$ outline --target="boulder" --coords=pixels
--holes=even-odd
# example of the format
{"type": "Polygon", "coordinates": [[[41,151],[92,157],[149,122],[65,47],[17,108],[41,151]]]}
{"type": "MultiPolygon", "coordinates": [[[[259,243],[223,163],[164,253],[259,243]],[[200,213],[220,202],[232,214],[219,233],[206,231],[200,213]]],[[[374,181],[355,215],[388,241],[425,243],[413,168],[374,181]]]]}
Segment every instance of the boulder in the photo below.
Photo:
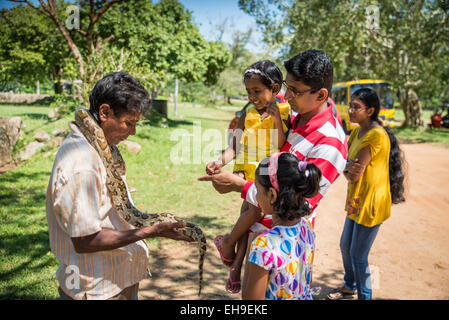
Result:
{"type": "Polygon", "coordinates": [[[33,142],[32,142],[26,146],[25,150],[21,151],[18,156],[21,161],[27,160],[37,153],[43,148],[45,147],[45,144],[41,142],[35,141],[33,142]]]}
{"type": "Polygon", "coordinates": [[[60,147],[65,138],[64,136],[57,136],[51,140],[50,141],[48,144],[49,147],[51,148],[60,147]]]}
{"type": "Polygon", "coordinates": [[[48,114],[48,118],[51,120],[57,119],[61,117],[61,116],[57,111],[57,109],[53,110],[51,110],[48,114]]]}
{"type": "Polygon", "coordinates": [[[59,136],[65,137],[69,134],[68,130],[62,129],[56,129],[52,131],[52,135],[56,137],[61,137],[59,136]]]}
{"type": "Polygon", "coordinates": [[[141,150],[142,147],[138,144],[138,143],[126,140],[124,141],[122,141],[121,144],[125,146],[128,151],[132,153],[137,155],[141,150]]]}
{"type": "Polygon", "coordinates": [[[50,141],[51,138],[50,138],[49,134],[42,130],[40,130],[34,135],[34,139],[39,142],[46,142],[50,141]]]}
{"type": "Polygon", "coordinates": [[[22,133],[21,126],[22,128],[22,119],[19,117],[7,118],[9,117],[0,117],[0,168],[12,162],[12,158],[11,153],[20,136],[22,133]]]}

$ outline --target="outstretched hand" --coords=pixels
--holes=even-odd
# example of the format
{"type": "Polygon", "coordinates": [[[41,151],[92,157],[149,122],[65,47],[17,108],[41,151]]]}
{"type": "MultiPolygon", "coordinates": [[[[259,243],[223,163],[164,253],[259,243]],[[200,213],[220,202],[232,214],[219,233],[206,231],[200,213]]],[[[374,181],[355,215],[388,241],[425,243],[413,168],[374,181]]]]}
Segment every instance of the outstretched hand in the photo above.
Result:
{"type": "Polygon", "coordinates": [[[241,192],[246,182],[245,180],[235,175],[228,171],[219,169],[215,173],[211,175],[205,176],[198,178],[199,181],[211,181],[214,188],[221,194],[228,193],[233,191],[237,192],[241,192]]]}

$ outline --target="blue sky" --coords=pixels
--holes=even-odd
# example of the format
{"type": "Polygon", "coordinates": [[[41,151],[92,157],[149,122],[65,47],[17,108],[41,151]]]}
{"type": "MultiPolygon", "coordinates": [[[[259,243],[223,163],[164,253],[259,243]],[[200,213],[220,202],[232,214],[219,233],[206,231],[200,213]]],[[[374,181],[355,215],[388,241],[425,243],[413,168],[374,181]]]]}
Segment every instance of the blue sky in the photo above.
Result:
{"type": "MultiPolygon", "coordinates": [[[[227,19],[227,27],[223,36],[223,41],[230,42],[232,34],[235,30],[245,31],[252,27],[253,29],[252,39],[246,48],[254,53],[263,51],[264,46],[262,42],[262,36],[255,23],[254,19],[239,9],[238,4],[238,0],[178,0],[183,4],[185,8],[192,12],[192,16],[202,35],[209,41],[216,40],[217,34],[214,30],[215,26],[227,19]]],[[[16,5],[15,3],[4,0],[0,0],[0,8],[8,8],[16,5]]],[[[35,0],[33,2],[39,2],[35,0]]]]}
{"type": "Polygon", "coordinates": [[[193,18],[203,36],[208,40],[216,40],[216,34],[213,27],[217,24],[222,22],[227,18],[227,27],[223,39],[225,41],[230,41],[232,33],[236,30],[245,31],[252,27],[253,31],[252,41],[248,45],[247,49],[253,52],[253,53],[261,51],[263,47],[262,40],[262,36],[255,23],[254,19],[239,9],[238,4],[238,0],[224,0],[220,1],[196,0],[179,0],[188,10],[192,11],[193,18]]]}

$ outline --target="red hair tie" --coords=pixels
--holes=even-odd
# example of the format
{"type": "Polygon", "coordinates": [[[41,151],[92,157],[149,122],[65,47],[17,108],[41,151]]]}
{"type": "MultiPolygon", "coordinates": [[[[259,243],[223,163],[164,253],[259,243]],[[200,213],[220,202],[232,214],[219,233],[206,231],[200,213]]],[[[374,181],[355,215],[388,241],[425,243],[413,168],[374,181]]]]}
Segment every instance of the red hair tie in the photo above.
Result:
{"type": "Polygon", "coordinates": [[[278,162],[279,156],[285,152],[280,152],[274,154],[270,156],[268,167],[268,172],[271,184],[276,191],[279,192],[279,186],[277,176],[278,162]]]}

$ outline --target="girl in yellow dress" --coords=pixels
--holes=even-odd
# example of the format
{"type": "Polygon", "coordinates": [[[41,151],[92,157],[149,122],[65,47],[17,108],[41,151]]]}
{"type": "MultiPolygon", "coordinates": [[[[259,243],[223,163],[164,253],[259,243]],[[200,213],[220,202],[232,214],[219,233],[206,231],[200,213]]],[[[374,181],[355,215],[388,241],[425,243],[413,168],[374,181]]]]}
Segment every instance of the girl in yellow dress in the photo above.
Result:
{"type": "MultiPolygon", "coordinates": [[[[264,60],[255,63],[246,70],[243,77],[249,100],[254,106],[245,112],[240,118],[233,136],[232,144],[223,152],[218,161],[210,162],[206,167],[206,172],[210,175],[219,170],[235,158],[233,172],[247,180],[255,180],[255,171],[260,161],[274,153],[278,153],[285,141],[290,125],[290,107],[287,103],[277,104],[276,97],[282,86],[283,76],[276,64],[268,60],[264,60]]],[[[244,201],[241,208],[241,215],[230,234],[217,236],[214,241],[221,256],[223,264],[231,268],[226,285],[226,290],[231,293],[238,293],[241,287],[240,282],[241,266],[246,253],[248,232],[252,225],[264,217],[260,209],[244,201]],[[237,243],[237,253],[234,251],[237,243]]]]}
{"type": "Polygon", "coordinates": [[[380,226],[390,215],[391,204],[405,201],[404,196],[404,176],[402,167],[403,163],[398,143],[391,129],[383,126],[378,117],[380,109],[380,102],[377,94],[372,88],[364,88],[356,91],[351,97],[349,109],[350,121],[360,124],[351,134],[348,142],[349,146],[348,161],[344,174],[348,181],[348,187],[346,203],[347,216],[340,241],[340,245],[345,273],[343,286],[330,292],[328,296],[331,299],[338,299],[353,296],[357,290],[358,299],[368,300],[372,298],[370,271],[368,263],[368,254],[375,239],[380,226]]]}

